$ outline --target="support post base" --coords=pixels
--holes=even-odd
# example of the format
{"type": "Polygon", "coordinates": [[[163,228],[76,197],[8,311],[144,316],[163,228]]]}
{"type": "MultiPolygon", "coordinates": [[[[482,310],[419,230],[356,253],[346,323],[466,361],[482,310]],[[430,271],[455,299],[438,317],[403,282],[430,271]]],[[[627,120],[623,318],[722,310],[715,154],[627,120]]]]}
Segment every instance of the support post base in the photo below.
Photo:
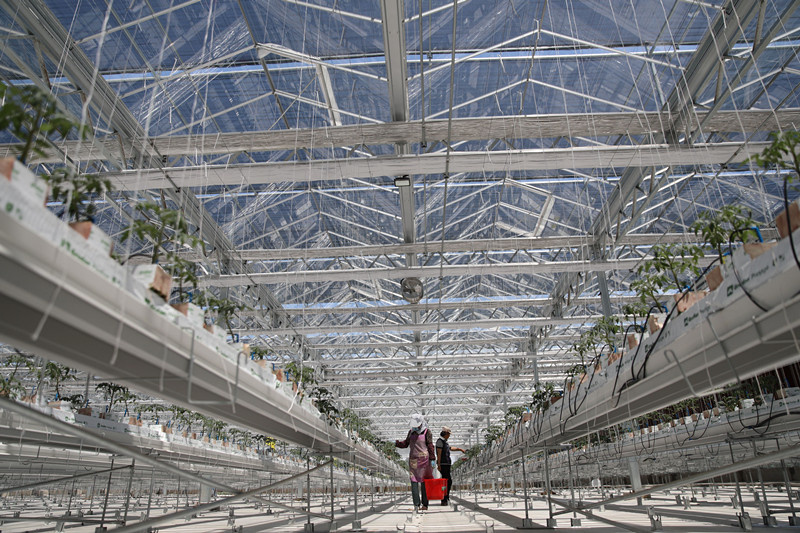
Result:
{"type": "Polygon", "coordinates": [[[305,523],[304,526],[304,532],[307,533],[313,533],[314,531],[314,524],[312,523],[305,523]]]}
{"type": "Polygon", "coordinates": [[[546,527],[549,528],[556,528],[557,526],[557,519],[553,518],[546,520],[546,527]]]}
{"type": "Polygon", "coordinates": [[[521,529],[532,529],[534,528],[534,524],[532,520],[532,519],[527,518],[529,519],[523,519],[521,529]]]}
{"type": "Polygon", "coordinates": [[[753,527],[752,524],[752,520],[748,513],[744,512],[746,513],[737,514],[738,522],[740,527],[745,531],[752,531],[753,527]]]}
{"type": "Polygon", "coordinates": [[[581,518],[571,518],[570,521],[570,525],[573,527],[580,527],[582,524],[581,518]]]}

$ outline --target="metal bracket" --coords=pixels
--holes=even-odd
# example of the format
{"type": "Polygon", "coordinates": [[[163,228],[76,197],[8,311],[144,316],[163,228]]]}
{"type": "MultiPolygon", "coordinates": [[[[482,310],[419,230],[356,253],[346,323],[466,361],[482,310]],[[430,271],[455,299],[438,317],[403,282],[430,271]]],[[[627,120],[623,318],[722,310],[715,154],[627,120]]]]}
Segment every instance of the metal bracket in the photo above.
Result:
{"type": "Polygon", "coordinates": [[[660,515],[656,513],[653,506],[649,506],[647,511],[651,526],[651,531],[662,531],[663,527],[660,515]]]}
{"type": "Polygon", "coordinates": [[[737,513],[737,517],[739,525],[744,531],[752,531],[753,527],[751,518],[747,512],[737,513]]]}

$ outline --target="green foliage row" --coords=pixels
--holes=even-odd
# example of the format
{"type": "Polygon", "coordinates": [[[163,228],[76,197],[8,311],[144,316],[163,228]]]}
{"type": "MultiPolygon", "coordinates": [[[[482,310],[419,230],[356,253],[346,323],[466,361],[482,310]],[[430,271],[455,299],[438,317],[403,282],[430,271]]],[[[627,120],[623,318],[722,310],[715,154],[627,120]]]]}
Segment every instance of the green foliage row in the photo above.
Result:
{"type": "Polygon", "coordinates": [[[544,413],[550,406],[553,398],[558,396],[558,395],[552,382],[537,382],[534,387],[534,390],[529,406],[532,412],[544,413]]]}
{"type": "MultiPolygon", "coordinates": [[[[0,98],[3,102],[0,112],[0,130],[7,131],[20,140],[22,144],[12,146],[22,164],[27,164],[32,155],[44,156],[47,149],[55,146],[55,142],[73,135],[86,140],[91,136],[91,128],[78,122],[61,110],[55,97],[37,86],[17,86],[0,83],[0,98]]],[[[95,204],[87,200],[113,190],[110,181],[91,174],[80,173],[73,165],[56,168],[52,173],[41,176],[50,185],[52,201],[62,203],[71,221],[91,220],[95,212],[95,204]]]]}
{"type": "Polygon", "coordinates": [[[782,169],[790,170],[791,172],[788,177],[788,181],[795,181],[800,175],[800,132],[796,131],[786,131],[779,134],[771,134],[772,143],[759,154],[750,158],[751,161],[764,168],[776,167],[782,169]]]}
{"type": "Polygon", "coordinates": [[[12,369],[8,374],[0,374],[0,396],[18,398],[24,396],[25,387],[21,377],[28,374],[37,384],[37,388],[46,383],[54,388],[56,399],[61,399],[61,386],[64,382],[76,379],[75,370],[55,361],[44,361],[38,365],[34,357],[17,352],[12,354],[4,361],[4,365],[12,369]]]}
{"type": "Polygon", "coordinates": [[[23,143],[13,147],[21,163],[27,164],[32,155],[45,156],[47,149],[53,147],[55,141],[66,138],[74,132],[82,138],[87,138],[91,129],[77,122],[61,110],[55,97],[35,85],[17,86],[0,83],[0,99],[3,103],[0,109],[0,130],[7,130],[23,143]]]}
{"type": "Polygon", "coordinates": [[[578,341],[573,344],[573,350],[577,353],[580,358],[580,362],[571,368],[568,372],[569,375],[576,375],[586,371],[587,362],[600,356],[606,348],[613,350],[617,343],[618,337],[622,330],[620,319],[615,316],[603,316],[597,320],[593,327],[582,333],[578,341]]]}

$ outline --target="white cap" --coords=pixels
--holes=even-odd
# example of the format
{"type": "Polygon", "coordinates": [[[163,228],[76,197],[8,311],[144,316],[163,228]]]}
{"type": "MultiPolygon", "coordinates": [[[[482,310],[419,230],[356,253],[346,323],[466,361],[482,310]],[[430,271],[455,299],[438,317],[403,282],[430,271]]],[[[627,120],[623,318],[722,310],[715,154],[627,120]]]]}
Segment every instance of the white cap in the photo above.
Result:
{"type": "Polygon", "coordinates": [[[423,415],[419,414],[412,414],[411,416],[410,423],[410,427],[414,428],[420,426],[424,424],[424,419],[423,415]]]}

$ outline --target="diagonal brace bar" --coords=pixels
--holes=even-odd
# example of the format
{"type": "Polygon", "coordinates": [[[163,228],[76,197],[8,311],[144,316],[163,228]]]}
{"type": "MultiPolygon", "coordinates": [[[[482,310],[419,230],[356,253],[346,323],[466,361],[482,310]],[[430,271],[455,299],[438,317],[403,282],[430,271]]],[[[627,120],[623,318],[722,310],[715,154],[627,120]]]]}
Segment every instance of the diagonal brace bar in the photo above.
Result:
{"type": "Polygon", "coordinates": [[[0,494],[2,494],[22,490],[26,490],[55,483],[72,480],[84,477],[92,476],[119,470],[131,468],[131,465],[123,466],[84,473],[71,476],[61,477],[24,485],[6,488],[0,488],[0,494]]]}
{"type": "Polygon", "coordinates": [[[612,503],[637,498],[657,492],[692,484],[712,478],[756,467],[768,463],[800,455],[800,445],[774,452],[696,474],[668,483],[614,497],[578,508],[572,509],[567,501],[555,500],[552,501],[568,510],[553,514],[567,514],[574,511],[583,513],[584,511],[612,503]]]}
{"type": "MultiPolygon", "coordinates": [[[[112,531],[123,533],[130,533],[149,530],[154,526],[189,516],[246,498],[251,497],[258,497],[259,493],[293,481],[328,465],[332,461],[327,461],[311,469],[261,487],[244,492],[239,493],[232,496],[180,511],[127,526],[116,528],[112,531]]],[[[312,516],[326,520],[331,519],[328,516],[304,511],[266,500],[271,504],[287,508],[297,512],[302,512],[312,516]]]]}
{"type": "Polygon", "coordinates": [[[602,516],[594,514],[589,510],[585,510],[577,506],[573,506],[568,502],[561,500],[552,499],[552,502],[563,507],[567,510],[559,513],[554,513],[554,515],[572,512],[580,513],[590,519],[598,521],[623,529],[637,533],[645,533],[651,530],[647,529],[641,528],[635,526],[612,520],[602,516]]]}

